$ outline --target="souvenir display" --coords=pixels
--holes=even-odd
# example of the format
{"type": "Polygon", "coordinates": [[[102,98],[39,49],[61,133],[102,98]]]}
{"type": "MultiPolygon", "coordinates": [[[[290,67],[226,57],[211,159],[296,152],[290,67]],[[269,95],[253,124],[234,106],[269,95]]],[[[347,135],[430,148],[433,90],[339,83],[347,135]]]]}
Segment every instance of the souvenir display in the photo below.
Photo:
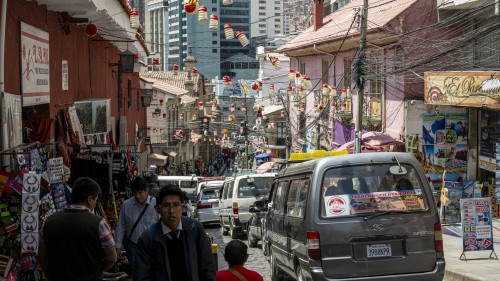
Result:
{"type": "Polygon", "coordinates": [[[32,253],[36,254],[38,251],[39,210],[39,198],[41,182],[42,178],[40,174],[29,173],[25,173],[23,178],[22,197],[22,207],[20,224],[21,222],[21,253],[32,253]]]}

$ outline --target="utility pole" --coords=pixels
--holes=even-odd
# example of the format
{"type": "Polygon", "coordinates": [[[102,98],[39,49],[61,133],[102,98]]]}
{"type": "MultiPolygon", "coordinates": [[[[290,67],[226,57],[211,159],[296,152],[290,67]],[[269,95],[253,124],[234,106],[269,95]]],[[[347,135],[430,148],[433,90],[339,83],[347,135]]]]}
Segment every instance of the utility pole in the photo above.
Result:
{"type": "Polygon", "coordinates": [[[355,140],[354,153],[361,153],[362,127],[363,110],[364,96],[364,92],[365,64],[365,52],[367,32],[368,3],[368,0],[364,0],[363,3],[361,23],[361,36],[359,44],[358,55],[358,59],[356,63],[357,78],[356,81],[358,88],[357,116],[355,124],[355,140]]]}

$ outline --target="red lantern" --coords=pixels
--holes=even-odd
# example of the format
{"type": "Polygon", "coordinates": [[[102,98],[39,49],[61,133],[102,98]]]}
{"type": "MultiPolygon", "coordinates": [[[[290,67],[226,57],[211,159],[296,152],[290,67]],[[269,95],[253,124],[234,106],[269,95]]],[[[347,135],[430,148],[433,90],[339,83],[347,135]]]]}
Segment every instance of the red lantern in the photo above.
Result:
{"type": "Polygon", "coordinates": [[[258,81],[257,84],[258,82],[258,90],[261,91],[262,89],[262,85],[263,85],[262,81],[258,81]]]}
{"type": "Polygon", "coordinates": [[[198,11],[199,16],[198,19],[200,24],[204,24],[208,21],[208,17],[207,12],[208,10],[206,6],[200,6],[198,11]]]}
{"type": "Polygon", "coordinates": [[[195,113],[192,117],[192,121],[196,121],[197,120],[197,116],[195,113]]]}
{"type": "Polygon", "coordinates": [[[161,106],[162,104],[163,106],[164,100],[164,99],[160,99],[159,101],[161,106]]]}
{"type": "Polygon", "coordinates": [[[275,87],[274,84],[270,84],[269,89],[270,94],[273,94],[274,92],[275,87]]]}
{"type": "Polygon", "coordinates": [[[288,86],[287,89],[287,91],[288,95],[294,94],[293,93],[293,87],[292,86],[288,86]]]}
{"type": "Polygon", "coordinates": [[[288,76],[290,81],[293,81],[295,78],[295,70],[293,69],[289,69],[288,76]]]}
{"type": "Polygon", "coordinates": [[[167,114],[165,113],[163,113],[163,118],[166,118],[167,114]]]}
{"type": "Polygon", "coordinates": [[[159,65],[159,59],[157,58],[153,58],[153,65],[159,65]]]}
{"type": "Polygon", "coordinates": [[[199,73],[197,69],[198,68],[193,68],[192,70],[192,74],[198,74],[199,73]]]}
{"type": "Polygon", "coordinates": [[[176,75],[178,74],[179,70],[179,66],[176,64],[174,64],[172,68],[173,74],[176,75]]]}
{"type": "Polygon", "coordinates": [[[246,104],[242,103],[241,106],[241,111],[246,111],[246,104]]]}
{"type": "Polygon", "coordinates": [[[199,110],[203,110],[204,108],[204,104],[201,100],[199,103],[199,110]]]}
{"type": "Polygon", "coordinates": [[[92,37],[91,38],[97,35],[98,29],[96,25],[92,23],[90,23],[85,27],[85,31],[88,37],[92,37]]]}
{"type": "Polygon", "coordinates": [[[259,86],[257,82],[253,82],[251,86],[252,90],[258,90],[259,88],[259,86]]]}
{"type": "Polygon", "coordinates": [[[187,14],[192,15],[196,13],[197,12],[198,4],[196,3],[188,3],[184,4],[184,10],[185,10],[187,14]]]}
{"type": "Polygon", "coordinates": [[[234,103],[230,105],[230,110],[231,112],[235,112],[235,104],[234,103]]]}
{"type": "Polygon", "coordinates": [[[281,117],[285,117],[285,110],[281,110],[280,115],[281,117]]]}
{"type": "Polygon", "coordinates": [[[213,14],[210,16],[209,29],[210,30],[212,30],[217,31],[219,27],[219,19],[217,15],[213,14]]]}

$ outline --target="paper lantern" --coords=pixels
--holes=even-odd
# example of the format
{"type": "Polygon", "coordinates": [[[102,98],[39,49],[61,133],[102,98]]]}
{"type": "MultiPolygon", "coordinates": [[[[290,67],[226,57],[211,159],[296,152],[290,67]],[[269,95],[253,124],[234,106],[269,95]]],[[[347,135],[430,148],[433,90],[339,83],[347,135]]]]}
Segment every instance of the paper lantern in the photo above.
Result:
{"type": "Polygon", "coordinates": [[[197,68],[193,68],[192,70],[192,74],[193,74],[197,75],[199,72],[197,68]]]}
{"type": "Polygon", "coordinates": [[[153,58],[153,65],[159,65],[159,59],[157,58],[153,58]]]}
{"type": "Polygon", "coordinates": [[[233,115],[229,115],[229,121],[232,123],[236,122],[235,121],[235,116],[233,115]]]}
{"type": "Polygon", "coordinates": [[[242,103],[241,106],[241,111],[245,112],[246,110],[246,104],[242,103]]]}
{"type": "Polygon", "coordinates": [[[302,102],[299,106],[299,110],[300,112],[304,112],[305,110],[305,104],[303,103],[302,102]]]}
{"type": "Polygon", "coordinates": [[[129,13],[130,21],[130,28],[135,29],[137,29],[139,26],[139,14],[137,10],[136,9],[132,9],[129,13]]]}
{"type": "Polygon", "coordinates": [[[293,69],[289,69],[288,76],[288,77],[290,81],[294,81],[295,77],[295,70],[293,69]]]}
{"type": "Polygon", "coordinates": [[[282,69],[281,64],[278,58],[270,55],[268,55],[269,58],[272,64],[275,68],[277,70],[282,69]]]}
{"type": "Polygon", "coordinates": [[[337,96],[337,91],[336,87],[332,87],[331,91],[333,92],[331,94],[335,96],[336,94],[337,96]]]}
{"type": "Polygon", "coordinates": [[[303,78],[305,88],[310,89],[312,88],[312,82],[310,78],[308,76],[304,75],[303,78]]]}
{"type": "Polygon", "coordinates": [[[200,24],[205,24],[208,20],[208,14],[207,12],[208,10],[206,6],[200,6],[198,10],[198,20],[200,24]]]}
{"type": "Polygon", "coordinates": [[[223,0],[222,3],[222,5],[229,5],[233,4],[233,0],[223,0]]]}
{"type": "Polygon", "coordinates": [[[262,89],[263,82],[261,81],[257,81],[258,86],[258,90],[261,91],[262,89]]]}
{"type": "Polygon", "coordinates": [[[203,110],[204,108],[204,104],[201,100],[199,103],[199,110],[203,110]]]}
{"type": "Polygon", "coordinates": [[[306,94],[305,88],[301,86],[299,88],[299,96],[302,98],[304,98],[306,94]]]}
{"type": "Polygon", "coordinates": [[[197,120],[197,116],[195,113],[192,117],[192,121],[196,121],[197,120]]]}
{"type": "Polygon", "coordinates": [[[176,64],[174,64],[172,68],[173,73],[174,75],[178,75],[179,71],[179,66],[176,64]]]}
{"type": "Polygon", "coordinates": [[[164,99],[160,99],[159,101],[161,106],[162,104],[163,106],[164,100],[164,99]]]}
{"type": "Polygon", "coordinates": [[[293,93],[293,87],[291,86],[289,86],[288,85],[287,90],[288,95],[292,95],[293,93]]]}
{"type": "Polygon", "coordinates": [[[219,27],[219,19],[217,15],[213,14],[210,16],[209,29],[212,30],[217,31],[219,27]]]}
{"type": "Polygon", "coordinates": [[[206,118],[204,118],[203,121],[203,123],[208,123],[208,119],[206,118]]]}
{"type": "Polygon", "coordinates": [[[347,97],[347,92],[346,88],[342,88],[341,97],[343,100],[347,97]]]}
{"type": "Polygon", "coordinates": [[[258,105],[254,105],[253,108],[254,111],[257,112],[259,111],[260,107],[258,105]]]}
{"type": "Polygon", "coordinates": [[[214,101],[212,104],[212,111],[217,111],[217,103],[214,101]]]}
{"type": "Polygon", "coordinates": [[[98,31],[98,29],[96,25],[92,23],[90,23],[85,27],[85,31],[88,37],[92,37],[91,38],[97,35],[98,31]]]}
{"type": "Polygon", "coordinates": [[[249,40],[248,39],[242,30],[241,30],[236,33],[236,36],[240,42],[243,47],[247,46],[249,44],[249,40]]]}
{"type": "Polygon", "coordinates": [[[198,6],[198,1],[196,0],[189,0],[187,4],[186,2],[184,5],[184,9],[187,14],[192,15],[196,13],[199,7],[198,6]]]}
{"type": "Polygon", "coordinates": [[[223,86],[226,87],[230,87],[232,84],[232,78],[228,76],[224,76],[223,79],[223,86]]]}
{"type": "Polygon", "coordinates": [[[235,112],[235,104],[234,103],[230,105],[230,110],[231,112],[235,112]]]}
{"type": "Polygon", "coordinates": [[[323,95],[327,96],[330,95],[331,91],[331,87],[328,84],[324,83],[322,89],[322,91],[323,95]]]}
{"type": "Polygon", "coordinates": [[[231,24],[225,24],[224,26],[225,38],[228,39],[233,39],[234,37],[234,32],[233,28],[231,24]]]}
{"type": "Polygon", "coordinates": [[[286,110],[281,110],[280,115],[280,117],[285,117],[286,112],[284,111],[286,110]]]}

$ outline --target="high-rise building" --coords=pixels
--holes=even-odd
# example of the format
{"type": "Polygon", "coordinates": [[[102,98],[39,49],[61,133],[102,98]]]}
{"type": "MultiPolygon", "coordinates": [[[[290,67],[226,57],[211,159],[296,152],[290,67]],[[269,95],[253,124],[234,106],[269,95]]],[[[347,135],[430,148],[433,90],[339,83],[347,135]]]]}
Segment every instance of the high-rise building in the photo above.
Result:
{"type": "Polygon", "coordinates": [[[193,54],[196,58],[199,72],[209,79],[226,75],[243,79],[255,79],[258,69],[258,62],[251,44],[243,46],[237,38],[226,39],[224,31],[224,24],[232,24],[235,33],[241,30],[250,39],[250,0],[234,0],[231,5],[223,5],[221,0],[204,1],[199,4],[207,6],[208,18],[212,14],[219,16],[219,30],[210,30],[208,23],[199,24],[199,14],[189,15],[184,11],[183,1],[179,0],[172,1],[150,0],[147,4],[146,41],[150,43],[150,47],[152,54],[149,62],[153,63],[155,59],[159,59],[159,66],[150,65],[151,70],[170,70],[174,63],[183,68],[183,61],[186,56],[188,45],[192,47],[193,54]]]}
{"type": "Polygon", "coordinates": [[[283,26],[284,21],[283,18],[283,0],[251,0],[251,37],[259,37],[264,36],[270,39],[274,38],[277,34],[283,34],[284,31],[283,26]]]}
{"type": "Polygon", "coordinates": [[[296,33],[304,30],[312,24],[312,16],[313,12],[312,10],[313,4],[312,6],[313,1],[309,0],[288,0],[283,2],[284,8],[284,15],[285,29],[289,31],[289,33],[296,33]]]}

